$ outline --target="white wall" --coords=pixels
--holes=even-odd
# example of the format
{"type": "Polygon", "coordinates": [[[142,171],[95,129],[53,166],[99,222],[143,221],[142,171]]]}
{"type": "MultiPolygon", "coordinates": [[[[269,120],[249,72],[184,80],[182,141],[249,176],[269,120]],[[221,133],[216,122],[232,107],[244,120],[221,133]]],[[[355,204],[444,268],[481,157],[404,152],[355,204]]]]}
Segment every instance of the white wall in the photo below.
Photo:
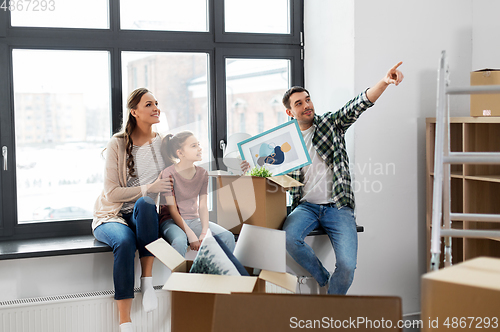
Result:
{"type": "Polygon", "coordinates": [[[472,12],[473,27],[472,40],[473,45],[472,54],[472,70],[476,70],[486,68],[491,68],[500,69],[500,47],[498,41],[500,37],[498,17],[494,17],[500,8],[500,2],[496,0],[476,0],[473,1],[472,12]]]}
{"type": "Polygon", "coordinates": [[[104,290],[112,289],[112,281],[109,277],[113,262],[112,254],[106,253],[92,254],[48,257],[29,259],[19,259],[3,261],[0,262],[0,301],[7,300],[44,296],[68,294],[91,291],[104,290]]]}
{"type": "MultiPolygon", "coordinates": [[[[494,15],[500,8],[499,1],[467,0],[416,1],[372,0],[317,0],[306,1],[305,50],[306,87],[310,91],[318,113],[339,107],[344,103],[332,95],[338,94],[346,101],[377,82],[398,60],[405,63],[400,67],[406,78],[399,87],[390,86],[373,108],[366,112],[347,133],[348,151],[353,168],[352,173],[356,183],[357,223],[366,227],[365,232],[359,235],[358,269],[349,294],[371,295],[378,294],[402,296],[404,313],[418,312],[420,299],[420,275],[426,271],[425,218],[425,118],[435,116],[437,67],[441,51],[447,50],[451,74],[450,79],[453,86],[468,85],[470,70],[487,67],[500,68],[500,45],[496,42],[500,25],[494,15]]],[[[453,116],[469,116],[469,96],[462,96],[451,99],[453,116]]]]}
{"type": "Polygon", "coordinates": [[[354,93],[354,62],[355,58],[354,29],[354,2],[347,0],[321,1],[305,1],[305,8],[305,78],[305,84],[311,95],[317,113],[322,114],[330,109],[335,110],[343,106],[345,102],[352,98],[354,93]]]}
{"type": "MultiPolygon", "coordinates": [[[[108,290],[113,290],[112,270],[113,266],[113,255],[110,251],[105,253],[88,254],[22,259],[0,261],[0,301],[49,296],[108,290]]],[[[153,268],[153,285],[162,285],[170,275],[170,271],[156,259],[153,268]]],[[[140,269],[139,260],[136,253],[135,266],[135,288],[140,286],[140,269]]]]}
{"type": "MultiPolygon", "coordinates": [[[[437,67],[441,51],[446,50],[449,57],[452,84],[467,85],[471,68],[472,0],[461,0],[404,2],[410,4],[401,9],[401,2],[392,0],[372,1],[357,1],[355,10],[356,56],[355,88],[360,90],[369,86],[400,60],[404,62],[401,69],[405,75],[404,83],[397,87],[391,86],[373,108],[362,117],[355,128],[355,157],[357,165],[394,165],[394,169],[384,170],[382,175],[364,174],[357,170],[356,179],[365,178],[370,182],[381,181],[381,191],[377,193],[362,190],[357,195],[359,221],[366,226],[366,234],[361,235],[358,276],[353,292],[367,294],[385,293],[399,295],[403,300],[403,312],[408,313],[419,311],[420,287],[420,275],[426,270],[425,203],[425,117],[435,116],[437,67]]],[[[468,97],[461,97],[462,102],[453,100],[455,114],[468,115],[468,97]]]]}

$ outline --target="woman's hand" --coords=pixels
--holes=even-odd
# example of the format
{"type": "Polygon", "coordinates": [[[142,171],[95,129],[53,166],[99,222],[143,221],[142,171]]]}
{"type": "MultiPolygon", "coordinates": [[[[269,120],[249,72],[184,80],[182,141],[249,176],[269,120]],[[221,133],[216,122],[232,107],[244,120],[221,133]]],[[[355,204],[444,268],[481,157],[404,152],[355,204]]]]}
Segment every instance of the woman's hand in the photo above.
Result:
{"type": "Polygon", "coordinates": [[[153,193],[160,193],[164,192],[171,191],[173,187],[173,180],[171,176],[167,178],[161,178],[161,173],[155,181],[156,182],[154,182],[148,186],[148,192],[153,193]]]}
{"type": "Polygon", "coordinates": [[[251,167],[250,168],[250,164],[246,160],[242,160],[242,162],[240,164],[241,169],[243,173],[244,174],[249,171],[251,167]]]}

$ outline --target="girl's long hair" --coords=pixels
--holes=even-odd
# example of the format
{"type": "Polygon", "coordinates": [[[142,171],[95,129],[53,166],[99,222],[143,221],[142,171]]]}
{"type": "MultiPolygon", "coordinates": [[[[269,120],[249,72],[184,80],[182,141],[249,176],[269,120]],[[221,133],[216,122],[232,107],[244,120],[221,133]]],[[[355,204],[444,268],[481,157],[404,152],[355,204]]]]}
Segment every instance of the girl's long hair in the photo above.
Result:
{"type": "Polygon", "coordinates": [[[176,163],[178,159],[177,150],[181,149],[183,145],[187,138],[194,136],[192,132],[188,131],[182,131],[175,135],[169,134],[164,137],[162,141],[161,153],[166,167],[176,163]]]}
{"type": "Polygon", "coordinates": [[[137,122],[135,117],[131,115],[131,110],[136,109],[143,95],[151,91],[145,88],[136,88],[129,96],[127,102],[127,114],[126,119],[123,123],[122,130],[114,135],[117,137],[125,138],[126,146],[126,150],[127,156],[126,163],[128,171],[129,176],[135,177],[135,165],[132,153],[133,145],[133,141],[131,136],[137,125],[137,122]]]}

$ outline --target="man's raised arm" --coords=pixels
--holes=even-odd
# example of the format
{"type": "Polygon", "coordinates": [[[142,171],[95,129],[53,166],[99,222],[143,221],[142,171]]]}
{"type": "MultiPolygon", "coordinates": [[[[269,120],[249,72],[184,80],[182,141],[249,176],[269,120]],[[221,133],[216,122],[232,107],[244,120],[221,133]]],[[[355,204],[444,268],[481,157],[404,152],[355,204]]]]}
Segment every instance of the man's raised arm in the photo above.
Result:
{"type": "Polygon", "coordinates": [[[404,77],[401,71],[397,69],[403,62],[400,62],[397,64],[388,71],[384,78],[380,80],[377,84],[367,90],[366,94],[368,99],[373,103],[377,102],[376,101],[382,94],[390,84],[394,84],[397,86],[402,81],[404,77]]]}

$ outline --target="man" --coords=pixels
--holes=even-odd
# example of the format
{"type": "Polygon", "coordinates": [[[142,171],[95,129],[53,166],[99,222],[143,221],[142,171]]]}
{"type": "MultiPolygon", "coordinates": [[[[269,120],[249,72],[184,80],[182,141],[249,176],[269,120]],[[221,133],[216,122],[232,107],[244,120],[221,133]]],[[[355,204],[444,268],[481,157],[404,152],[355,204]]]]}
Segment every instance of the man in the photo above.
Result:
{"type": "Polygon", "coordinates": [[[355,205],[349,170],[349,163],[344,136],[347,130],[365,110],[372,106],[390,84],[400,85],[404,75],[397,69],[402,63],[402,61],[390,69],[382,80],[353,99],[335,113],[328,112],[320,116],[316,114],[308,91],[301,87],[293,87],[286,92],[283,98],[283,103],[289,116],[297,120],[313,164],[292,172],[291,176],[305,185],[294,188],[289,192],[293,199],[291,212],[285,221],[283,228],[286,232],[286,245],[288,253],[313,276],[321,287],[328,285],[328,294],[346,294],[353,280],[357,257],[357,233],[354,212],[355,205]],[[335,270],[331,276],[317,257],[311,247],[304,242],[304,238],[313,230],[320,226],[325,230],[333,246],[336,258],[335,270]]]}

